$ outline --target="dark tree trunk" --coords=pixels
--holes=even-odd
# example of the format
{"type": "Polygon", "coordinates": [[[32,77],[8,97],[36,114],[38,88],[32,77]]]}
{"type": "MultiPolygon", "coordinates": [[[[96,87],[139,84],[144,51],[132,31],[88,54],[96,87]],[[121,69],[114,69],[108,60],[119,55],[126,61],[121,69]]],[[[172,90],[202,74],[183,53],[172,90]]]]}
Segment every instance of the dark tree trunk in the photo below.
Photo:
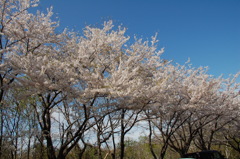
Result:
{"type": "Polygon", "coordinates": [[[49,137],[45,137],[47,141],[47,153],[48,159],[56,159],[55,150],[53,146],[52,139],[49,137]]]}
{"type": "Polygon", "coordinates": [[[125,138],[125,134],[121,132],[120,143],[120,159],[123,159],[124,157],[125,148],[125,144],[124,140],[125,138]]]}
{"type": "Polygon", "coordinates": [[[149,137],[148,135],[149,139],[148,137],[149,143],[149,147],[152,155],[154,159],[157,159],[157,157],[153,149],[152,140],[152,127],[151,122],[152,121],[148,120],[149,128],[149,137]]]}
{"type": "Polygon", "coordinates": [[[52,140],[50,130],[51,132],[51,117],[50,110],[47,108],[46,108],[42,117],[44,126],[42,132],[43,130],[43,135],[45,138],[47,142],[47,153],[48,159],[56,159],[55,148],[54,148],[52,140]]]}
{"type": "Polygon", "coordinates": [[[114,132],[112,135],[113,149],[113,151],[111,155],[112,157],[112,159],[116,159],[116,146],[114,132]]]}
{"type": "Polygon", "coordinates": [[[98,149],[98,159],[102,159],[101,145],[100,133],[98,130],[97,135],[98,149]]]}
{"type": "Polygon", "coordinates": [[[122,108],[121,117],[121,129],[120,144],[120,159],[123,159],[124,158],[125,146],[125,141],[124,143],[125,135],[125,128],[124,124],[125,114],[126,111],[123,109],[122,108]]]}
{"type": "MultiPolygon", "coordinates": [[[[0,107],[1,111],[1,115],[0,113],[1,117],[0,130],[0,159],[2,159],[2,153],[3,139],[3,112],[2,108],[1,109],[0,107]]],[[[2,103],[1,105],[0,103],[1,107],[2,107],[2,103]]]]}
{"type": "MultiPolygon", "coordinates": [[[[3,107],[2,103],[4,90],[2,88],[0,91],[0,109],[1,113],[0,111],[1,118],[0,121],[1,119],[0,123],[1,121],[0,126],[0,159],[2,159],[2,154],[3,140],[3,107]]],[[[1,88],[3,85],[3,79],[1,75],[0,74],[0,78],[1,88]]]]}

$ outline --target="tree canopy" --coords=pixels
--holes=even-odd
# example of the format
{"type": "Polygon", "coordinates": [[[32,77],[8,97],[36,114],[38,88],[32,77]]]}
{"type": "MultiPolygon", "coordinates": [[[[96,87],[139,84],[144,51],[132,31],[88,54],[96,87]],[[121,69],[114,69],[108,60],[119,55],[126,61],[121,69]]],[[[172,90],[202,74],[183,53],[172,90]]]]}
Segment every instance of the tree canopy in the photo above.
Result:
{"type": "Polygon", "coordinates": [[[102,159],[104,154],[112,153],[112,158],[117,158],[118,153],[120,158],[124,158],[126,145],[124,136],[138,123],[145,122],[148,128],[149,136],[149,147],[154,158],[165,158],[166,152],[170,149],[182,155],[189,151],[192,146],[201,149],[212,149],[212,144],[227,145],[240,153],[238,132],[239,132],[240,85],[236,80],[239,74],[231,76],[227,79],[209,75],[206,67],[194,68],[188,61],[183,66],[161,58],[165,49],[159,49],[157,45],[158,41],[155,35],[148,41],[134,37],[132,41],[126,34],[126,28],[119,26],[115,27],[111,20],[106,22],[100,27],[86,26],[81,34],[66,29],[60,33],[56,31],[60,23],[52,20],[53,12],[51,7],[46,13],[38,11],[29,10],[38,6],[39,0],[0,0],[0,100],[1,108],[0,117],[0,158],[38,158],[63,159],[74,154],[79,158],[83,158],[89,147],[97,149],[97,157],[102,159]],[[152,140],[160,142],[162,146],[155,150],[152,140]],[[118,149],[116,142],[120,142],[118,149]],[[7,143],[12,146],[6,148],[7,143]]]}

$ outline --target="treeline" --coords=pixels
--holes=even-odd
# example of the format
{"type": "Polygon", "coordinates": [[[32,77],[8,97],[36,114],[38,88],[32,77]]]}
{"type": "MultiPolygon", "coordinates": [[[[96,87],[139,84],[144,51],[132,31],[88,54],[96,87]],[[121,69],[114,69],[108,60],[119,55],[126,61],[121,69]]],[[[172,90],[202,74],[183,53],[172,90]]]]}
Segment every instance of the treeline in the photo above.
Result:
{"type": "Polygon", "coordinates": [[[221,77],[215,77],[207,73],[207,68],[193,68],[189,62],[182,66],[161,58],[164,49],[157,49],[157,39],[154,35],[149,42],[135,37],[132,41],[125,33],[126,29],[120,26],[116,28],[111,21],[105,22],[101,28],[86,26],[82,34],[65,29],[62,33],[57,30],[59,23],[51,19],[53,13],[51,8],[45,12],[35,11],[39,0],[0,0],[0,151],[0,159],[35,159],[96,158],[100,159],[109,158],[116,159],[145,157],[157,159],[172,158],[196,150],[221,149],[227,157],[236,158],[240,151],[239,131],[240,127],[239,117],[240,99],[240,83],[237,82],[239,73],[226,79],[221,77]],[[146,133],[145,139],[135,142],[128,141],[127,136],[130,131],[136,128],[138,124],[143,125],[146,133]]]}

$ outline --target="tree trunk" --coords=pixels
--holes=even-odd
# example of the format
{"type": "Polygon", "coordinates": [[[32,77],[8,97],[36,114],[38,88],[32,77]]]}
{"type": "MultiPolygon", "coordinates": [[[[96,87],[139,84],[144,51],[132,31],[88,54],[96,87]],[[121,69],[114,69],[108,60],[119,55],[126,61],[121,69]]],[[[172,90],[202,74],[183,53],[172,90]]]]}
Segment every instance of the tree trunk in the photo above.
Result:
{"type": "Polygon", "coordinates": [[[101,141],[100,137],[100,133],[98,130],[97,135],[98,149],[98,159],[102,159],[101,145],[101,143],[100,139],[101,141]]]}
{"type": "MultiPolygon", "coordinates": [[[[1,114],[0,112],[1,117],[0,122],[1,122],[0,125],[0,159],[2,159],[2,154],[3,140],[3,106],[2,102],[3,98],[3,91],[4,93],[3,89],[1,89],[0,94],[0,108],[1,114]]],[[[3,84],[3,80],[1,74],[0,77],[1,81],[0,79],[1,84],[1,88],[3,84]]]]}
{"type": "Polygon", "coordinates": [[[31,138],[30,136],[28,140],[27,153],[27,159],[30,159],[30,155],[31,147],[31,138]]]}
{"type": "MultiPolygon", "coordinates": [[[[52,139],[50,137],[46,137],[47,143],[47,153],[48,159],[56,159],[55,152],[55,150],[53,146],[52,139]]],[[[60,158],[63,159],[65,158],[60,158]]]]}
{"type": "Polygon", "coordinates": [[[152,128],[150,120],[148,120],[149,128],[149,137],[148,135],[149,139],[148,137],[149,141],[149,147],[152,155],[154,159],[157,159],[156,155],[153,149],[152,140],[152,128]]]}
{"type": "Polygon", "coordinates": [[[57,159],[65,159],[66,157],[62,152],[60,155],[59,153],[57,159]]]}
{"type": "Polygon", "coordinates": [[[113,149],[113,151],[111,155],[112,157],[112,159],[116,159],[116,146],[114,132],[112,135],[113,149]]]}
{"type": "MultiPolygon", "coordinates": [[[[43,135],[45,138],[47,142],[47,153],[48,159],[56,159],[55,149],[54,148],[51,135],[51,116],[50,111],[47,107],[42,117],[44,126],[42,132],[43,130],[43,135]]],[[[60,158],[63,159],[65,158],[60,158]]]]}
{"type": "Polygon", "coordinates": [[[122,109],[121,116],[121,129],[120,144],[120,159],[123,159],[124,157],[125,148],[125,144],[124,140],[125,138],[125,128],[124,123],[125,115],[125,111],[126,110],[122,109]]]}
{"type": "Polygon", "coordinates": [[[2,104],[0,104],[1,106],[0,110],[1,108],[1,115],[0,113],[1,117],[1,122],[0,125],[1,123],[0,128],[0,159],[2,159],[2,153],[3,139],[3,115],[2,104]]]}
{"type": "Polygon", "coordinates": [[[111,116],[109,115],[111,129],[112,137],[113,150],[111,154],[112,159],[115,159],[116,157],[116,147],[115,138],[114,131],[114,127],[111,116]]]}
{"type": "Polygon", "coordinates": [[[123,159],[124,157],[125,148],[125,144],[124,140],[125,138],[125,134],[121,132],[120,146],[120,159],[123,159]]]}

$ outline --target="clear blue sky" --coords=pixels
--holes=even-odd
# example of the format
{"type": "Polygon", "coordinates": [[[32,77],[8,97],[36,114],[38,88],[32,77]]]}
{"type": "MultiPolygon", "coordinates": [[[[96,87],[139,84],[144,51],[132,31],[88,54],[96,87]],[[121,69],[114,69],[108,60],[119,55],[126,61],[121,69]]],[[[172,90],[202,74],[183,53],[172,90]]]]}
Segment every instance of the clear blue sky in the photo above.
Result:
{"type": "Polygon", "coordinates": [[[41,0],[39,9],[43,10],[47,7],[53,6],[54,11],[60,20],[61,29],[67,27],[81,32],[85,25],[91,25],[100,26],[105,20],[113,20],[115,25],[122,25],[127,28],[127,35],[141,37],[146,39],[149,38],[157,32],[159,41],[159,49],[165,46],[165,52],[163,58],[182,64],[190,58],[194,67],[205,66],[209,66],[209,73],[218,76],[222,74],[226,75],[230,74],[234,74],[240,71],[240,0],[41,0]]]}

